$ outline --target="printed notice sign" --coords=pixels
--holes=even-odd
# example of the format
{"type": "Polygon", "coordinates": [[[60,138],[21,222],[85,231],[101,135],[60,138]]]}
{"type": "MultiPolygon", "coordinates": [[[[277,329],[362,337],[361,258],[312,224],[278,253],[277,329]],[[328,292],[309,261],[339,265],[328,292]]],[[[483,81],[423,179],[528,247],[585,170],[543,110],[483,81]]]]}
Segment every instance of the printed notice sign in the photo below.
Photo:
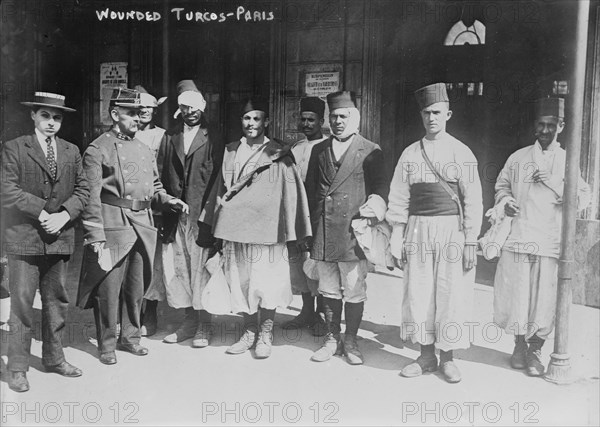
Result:
{"type": "Polygon", "coordinates": [[[100,109],[101,123],[105,125],[110,125],[112,122],[108,112],[109,102],[114,88],[119,87],[127,87],[128,79],[127,66],[127,62],[111,62],[107,63],[101,63],[100,70],[100,98],[101,96],[100,109]]]}
{"type": "Polygon", "coordinates": [[[326,72],[306,73],[305,78],[305,90],[306,96],[312,96],[323,97],[330,93],[338,91],[340,86],[340,75],[339,70],[335,72],[326,72]]]}

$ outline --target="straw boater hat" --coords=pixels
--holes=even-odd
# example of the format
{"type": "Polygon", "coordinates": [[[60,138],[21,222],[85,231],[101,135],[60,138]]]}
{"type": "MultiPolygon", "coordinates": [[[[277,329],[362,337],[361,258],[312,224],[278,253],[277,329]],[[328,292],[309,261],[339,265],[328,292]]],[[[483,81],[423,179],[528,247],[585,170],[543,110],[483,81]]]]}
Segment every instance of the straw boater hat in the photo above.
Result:
{"type": "Polygon", "coordinates": [[[140,85],[138,85],[133,88],[140,93],[140,107],[157,107],[163,103],[168,97],[162,97],[157,100],[153,95],[149,94],[145,88],[140,85]]]}
{"type": "Polygon", "coordinates": [[[50,107],[60,109],[67,112],[75,112],[76,110],[72,108],[65,106],[65,96],[53,93],[47,92],[34,92],[34,101],[25,102],[21,102],[21,104],[31,107],[37,106],[44,107],[50,107]]]}

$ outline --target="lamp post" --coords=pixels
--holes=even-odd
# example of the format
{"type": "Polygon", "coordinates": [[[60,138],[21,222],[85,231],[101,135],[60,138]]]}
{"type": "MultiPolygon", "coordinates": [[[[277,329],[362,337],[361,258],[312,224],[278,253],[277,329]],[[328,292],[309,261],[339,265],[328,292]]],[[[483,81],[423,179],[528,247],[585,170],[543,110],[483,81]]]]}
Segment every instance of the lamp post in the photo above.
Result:
{"type": "Polygon", "coordinates": [[[577,185],[579,172],[584,96],[588,27],[590,4],[589,0],[580,0],[575,3],[577,7],[576,39],[572,86],[571,109],[570,113],[571,121],[567,138],[565,181],[564,185],[561,247],[558,268],[556,323],[554,348],[548,368],[544,377],[548,381],[560,384],[566,384],[573,381],[571,370],[570,356],[568,350],[569,313],[572,300],[572,280],[574,268],[574,251],[576,227],[577,201],[577,185]]]}

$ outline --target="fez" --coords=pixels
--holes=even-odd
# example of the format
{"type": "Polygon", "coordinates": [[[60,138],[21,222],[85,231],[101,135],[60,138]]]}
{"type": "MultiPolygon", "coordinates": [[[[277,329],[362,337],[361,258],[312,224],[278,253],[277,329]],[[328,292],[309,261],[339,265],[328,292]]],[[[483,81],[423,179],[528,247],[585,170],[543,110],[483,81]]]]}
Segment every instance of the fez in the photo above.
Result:
{"type": "Polygon", "coordinates": [[[435,103],[442,102],[449,102],[448,96],[445,83],[435,83],[421,88],[415,91],[415,97],[419,106],[421,110],[435,103]]]}
{"type": "Polygon", "coordinates": [[[264,99],[259,97],[252,97],[254,98],[249,98],[244,101],[242,105],[241,113],[240,115],[242,116],[248,112],[253,111],[261,111],[265,113],[265,117],[269,117],[269,106],[268,102],[264,99]]]}
{"type": "Polygon", "coordinates": [[[330,112],[336,109],[341,108],[357,108],[354,101],[355,98],[353,93],[349,91],[341,91],[339,92],[335,92],[327,95],[327,103],[329,107],[330,112]]]}
{"type": "Polygon", "coordinates": [[[325,109],[325,102],[317,97],[306,97],[301,99],[300,104],[300,112],[311,112],[317,114],[321,118],[323,118],[325,109]]]}
{"type": "MultiPolygon", "coordinates": [[[[193,80],[182,80],[177,84],[178,102],[179,105],[183,105],[197,109],[204,112],[206,106],[206,102],[200,91],[198,89],[193,80]]],[[[178,114],[176,112],[176,117],[178,114]]]]}
{"type": "Polygon", "coordinates": [[[140,93],[136,90],[131,89],[127,88],[115,88],[112,93],[110,100],[110,106],[115,106],[134,108],[140,108],[140,93]]]}
{"type": "Polygon", "coordinates": [[[148,93],[145,88],[140,85],[138,85],[133,88],[140,93],[140,107],[157,107],[163,103],[167,98],[163,97],[157,100],[154,96],[148,93]]]}
{"type": "Polygon", "coordinates": [[[53,93],[45,92],[34,92],[34,101],[21,102],[21,104],[31,107],[37,106],[42,107],[50,107],[62,110],[68,112],[73,112],[77,110],[65,106],[65,96],[53,93]]]}
{"type": "Polygon", "coordinates": [[[564,98],[543,98],[536,101],[536,117],[547,116],[551,116],[556,117],[560,119],[564,119],[564,98]]]}

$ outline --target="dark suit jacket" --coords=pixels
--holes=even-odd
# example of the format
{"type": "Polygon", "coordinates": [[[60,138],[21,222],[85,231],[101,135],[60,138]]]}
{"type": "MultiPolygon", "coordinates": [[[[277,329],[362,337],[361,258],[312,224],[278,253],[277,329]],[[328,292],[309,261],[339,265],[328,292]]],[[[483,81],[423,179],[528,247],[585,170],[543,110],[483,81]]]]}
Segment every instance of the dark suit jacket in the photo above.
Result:
{"type": "Polygon", "coordinates": [[[74,249],[74,220],[78,218],[88,201],[90,193],[87,180],[82,169],[82,162],[78,147],[60,138],[56,138],[57,152],[57,175],[55,181],[51,178],[44,153],[35,134],[22,136],[3,144],[1,157],[2,181],[0,188],[0,197],[2,205],[3,227],[3,245],[7,254],[21,255],[72,254],[74,249]],[[63,209],[72,217],[58,236],[46,234],[39,223],[38,218],[42,210],[53,214],[63,209]]]}
{"type": "Polygon", "coordinates": [[[311,217],[313,240],[311,255],[313,259],[332,262],[345,261],[354,261],[365,258],[358,245],[351,228],[352,219],[359,217],[359,209],[371,194],[377,194],[387,201],[389,189],[384,167],[382,152],[378,145],[356,134],[344,155],[339,170],[335,170],[331,153],[332,141],[331,137],[313,147],[305,182],[311,217]]]}
{"type": "MultiPolygon", "coordinates": [[[[160,179],[167,193],[184,201],[189,205],[190,213],[194,228],[198,227],[197,221],[212,187],[220,171],[223,157],[224,145],[217,130],[200,127],[187,153],[184,155],[183,134],[183,124],[182,122],[165,133],[158,152],[157,163],[160,179]]],[[[161,234],[163,243],[169,243],[174,241],[180,213],[174,212],[163,213],[161,234]]],[[[210,241],[210,230],[203,229],[206,240],[210,241]]],[[[198,235],[198,230],[194,229],[194,235],[198,235]]]]}

